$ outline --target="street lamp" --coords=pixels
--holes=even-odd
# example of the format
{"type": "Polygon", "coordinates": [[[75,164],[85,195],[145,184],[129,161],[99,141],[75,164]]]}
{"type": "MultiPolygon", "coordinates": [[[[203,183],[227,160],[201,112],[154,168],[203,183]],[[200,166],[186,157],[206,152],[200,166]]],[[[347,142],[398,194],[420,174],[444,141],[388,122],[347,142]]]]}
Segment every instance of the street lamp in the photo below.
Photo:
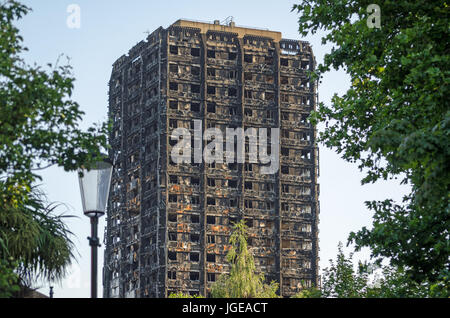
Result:
{"type": "Polygon", "coordinates": [[[79,170],[79,180],[81,196],[84,214],[90,218],[91,222],[91,236],[87,238],[91,247],[91,298],[97,298],[97,247],[100,246],[97,233],[98,223],[98,218],[104,215],[106,211],[106,206],[108,198],[113,166],[109,161],[99,161],[89,170],[83,169],[79,170]]]}

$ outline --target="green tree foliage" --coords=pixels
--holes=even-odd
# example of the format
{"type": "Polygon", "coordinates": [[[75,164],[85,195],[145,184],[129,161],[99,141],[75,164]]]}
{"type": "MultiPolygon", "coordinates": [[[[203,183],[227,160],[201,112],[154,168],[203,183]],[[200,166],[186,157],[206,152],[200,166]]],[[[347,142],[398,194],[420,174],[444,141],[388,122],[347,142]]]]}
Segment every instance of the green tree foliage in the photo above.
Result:
{"type": "Polygon", "coordinates": [[[224,274],[220,275],[218,280],[214,283],[211,289],[211,296],[214,298],[273,298],[277,297],[276,293],[278,289],[278,284],[273,281],[269,284],[264,283],[264,275],[255,272],[256,269],[253,256],[249,250],[247,244],[247,227],[243,220],[233,225],[233,230],[229,242],[231,247],[227,255],[227,260],[231,265],[231,269],[229,274],[224,274]]]}
{"type": "Polygon", "coordinates": [[[415,298],[436,297],[449,298],[449,285],[445,286],[445,280],[442,280],[438,283],[434,283],[424,282],[418,283],[410,279],[410,277],[401,269],[390,266],[384,266],[380,268],[381,274],[376,276],[373,283],[367,288],[366,297],[373,298],[415,298]]]}
{"type": "Polygon", "coordinates": [[[204,298],[203,296],[199,295],[191,295],[180,292],[176,293],[172,293],[167,297],[170,298],[204,298]]]}
{"type": "Polygon", "coordinates": [[[22,44],[22,38],[14,24],[14,20],[22,18],[30,9],[16,1],[8,0],[0,3],[0,178],[0,205],[18,205],[26,196],[32,185],[39,177],[35,171],[51,164],[61,166],[67,171],[75,170],[82,165],[88,166],[101,157],[100,152],[102,146],[107,146],[107,125],[89,128],[87,132],[81,131],[78,127],[82,119],[83,113],[77,103],[70,99],[73,89],[74,79],[71,75],[71,66],[53,66],[49,63],[47,71],[40,66],[28,66],[20,56],[26,49],[22,44]]]}
{"type": "Polygon", "coordinates": [[[445,1],[423,0],[376,1],[381,10],[381,28],[369,28],[367,8],[373,1],[353,1],[311,0],[293,6],[299,13],[299,30],[302,35],[313,34],[320,30],[326,31],[321,43],[329,43],[334,47],[314,74],[316,80],[332,68],[343,68],[351,78],[351,86],[343,96],[334,95],[330,105],[320,104],[318,109],[311,117],[313,123],[324,122],[326,127],[319,137],[325,145],[336,150],[346,161],[359,163],[359,168],[367,172],[362,184],[384,179],[402,178],[402,183],[410,185],[411,190],[401,203],[395,203],[391,200],[366,202],[367,206],[374,212],[373,227],[369,229],[365,227],[350,236],[350,240],[356,244],[357,250],[368,245],[376,259],[389,258],[393,266],[401,268],[419,284],[426,281],[448,286],[448,270],[450,266],[450,243],[449,239],[450,219],[449,196],[450,109],[448,105],[449,87],[449,53],[447,41],[449,34],[448,22],[449,6],[445,1]]]}
{"type": "Polygon", "coordinates": [[[347,258],[344,253],[342,243],[339,243],[338,248],[338,252],[335,263],[330,259],[330,266],[324,269],[322,277],[322,288],[321,293],[323,297],[330,298],[330,297],[337,298],[357,298],[366,296],[366,291],[368,284],[368,275],[367,267],[360,262],[357,270],[354,269],[353,262],[353,256],[352,252],[347,258]]]}
{"type": "Polygon", "coordinates": [[[31,191],[18,208],[10,206],[0,210],[0,240],[2,248],[0,250],[0,259],[12,258],[18,262],[16,272],[20,278],[20,283],[25,286],[29,286],[37,279],[42,279],[47,281],[54,280],[59,281],[65,274],[67,269],[70,265],[73,257],[74,245],[70,238],[71,233],[63,220],[70,216],[56,215],[57,204],[48,204],[45,196],[37,187],[33,187],[31,191]]]}
{"type": "Polygon", "coordinates": [[[320,288],[315,287],[311,287],[311,288],[304,289],[297,293],[292,296],[291,298],[322,298],[322,293],[320,289],[320,288]]]}
{"type": "Polygon", "coordinates": [[[303,290],[292,297],[295,298],[391,298],[448,297],[448,286],[442,282],[438,284],[434,283],[424,282],[418,283],[412,280],[408,274],[402,269],[391,266],[383,266],[372,263],[365,263],[359,262],[356,267],[353,261],[353,252],[346,256],[343,251],[343,246],[341,241],[338,246],[338,253],[335,261],[330,260],[330,266],[324,269],[321,277],[322,285],[318,288],[312,288],[303,290]]]}
{"type": "Polygon", "coordinates": [[[0,259],[0,298],[8,298],[12,296],[19,291],[19,279],[18,275],[13,271],[18,265],[14,263],[12,258],[8,259],[0,259]]]}
{"type": "Polygon", "coordinates": [[[37,172],[53,164],[62,167],[67,171],[72,171],[82,166],[89,168],[96,161],[102,158],[101,150],[107,147],[107,133],[110,125],[105,124],[88,128],[86,132],[79,129],[83,114],[78,104],[71,99],[74,81],[70,66],[49,65],[45,68],[27,65],[21,56],[27,50],[22,44],[23,40],[13,23],[28,13],[30,9],[16,1],[7,0],[0,3],[0,260],[1,264],[0,277],[1,290],[7,290],[14,285],[6,263],[12,258],[15,265],[14,275],[19,274],[22,285],[36,278],[57,280],[62,278],[73,256],[73,245],[69,238],[70,234],[61,216],[55,216],[55,206],[47,204],[45,197],[34,184],[41,179],[37,172]],[[4,285],[13,284],[8,287],[4,285]]]}

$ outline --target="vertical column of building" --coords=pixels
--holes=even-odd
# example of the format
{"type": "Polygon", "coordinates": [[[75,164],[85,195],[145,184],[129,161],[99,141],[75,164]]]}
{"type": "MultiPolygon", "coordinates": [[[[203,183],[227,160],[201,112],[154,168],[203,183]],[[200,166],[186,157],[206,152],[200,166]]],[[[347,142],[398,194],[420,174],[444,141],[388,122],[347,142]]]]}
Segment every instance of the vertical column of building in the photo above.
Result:
{"type": "Polygon", "coordinates": [[[159,125],[160,103],[160,38],[159,29],[148,36],[146,46],[141,54],[143,61],[143,83],[142,89],[144,93],[142,103],[142,128],[141,149],[142,153],[141,160],[141,182],[140,247],[139,267],[140,285],[139,294],[135,297],[154,297],[158,295],[157,272],[159,268],[157,242],[158,238],[157,231],[159,208],[157,197],[159,180],[160,134],[161,127],[159,125]]]}
{"type": "Polygon", "coordinates": [[[121,221],[120,230],[120,251],[121,255],[120,262],[120,270],[119,274],[120,280],[120,292],[119,297],[125,297],[128,286],[128,270],[127,266],[129,263],[129,256],[126,249],[129,237],[127,236],[128,224],[126,214],[126,210],[128,205],[127,200],[127,194],[129,189],[127,171],[128,166],[127,161],[128,152],[126,140],[129,130],[128,109],[126,104],[128,93],[128,80],[129,76],[128,59],[127,57],[127,64],[124,68],[123,79],[122,108],[123,108],[123,120],[122,135],[123,141],[121,150],[123,158],[122,163],[123,174],[122,175],[123,188],[124,198],[123,205],[120,217],[121,221]]]}
{"type": "MultiPolygon", "coordinates": [[[[207,242],[207,192],[207,165],[203,158],[203,149],[202,147],[201,178],[202,199],[201,228],[201,238],[202,242],[201,251],[202,258],[201,267],[201,287],[203,296],[207,296],[207,270],[206,266],[207,242]]],[[[207,34],[201,33],[201,51],[200,55],[201,73],[201,89],[202,111],[202,122],[201,120],[202,128],[202,140],[200,144],[203,144],[203,133],[208,125],[207,120],[207,99],[206,101],[207,93],[207,55],[208,47],[206,35],[207,34]]]]}
{"type": "Polygon", "coordinates": [[[122,274],[124,270],[123,254],[124,255],[126,238],[122,229],[124,217],[125,204],[128,194],[128,184],[126,167],[128,163],[128,155],[124,149],[125,139],[129,129],[129,123],[127,111],[129,107],[127,98],[128,94],[128,87],[127,76],[131,70],[129,64],[128,57],[124,56],[115,63],[113,71],[112,79],[114,87],[112,91],[114,98],[110,102],[110,106],[113,110],[114,118],[112,142],[114,156],[115,168],[113,173],[110,202],[110,211],[107,217],[108,221],[111,249],[111,253],[107,258],[107,268],[111,273],[107,280],[110,280],[111,289],[109,293],[110,297],[118,297],[123,296],[124,285],[125,286],[122,274]]]}
{"type": "Polygon", "coordinates": [[[124,138],[125,143],[124,147],[126,155],[126,199],[125,210],[122,216],[122,224],[124,243],[123,271],[124,285],[124,297],[140,297],[140,272],[141,230],[142,174],[142,165],[143,161],[142,140],[144,131],[143,112],[143,102],[146,97],[148,92],[144,89],[144,82],[143,84],[144,73],[142,53],[146,43],[140,42],[129,51],[129,61],[126,79],[125,120],[124,138]]]}
{"type": "Polygon", "coordinates": [[[139,143],[137,146],[139,149],[139,156],[138,154],[139,162],[138,193],[136,197],[137,199],[137,205],[136,209],[138,214],[138,221],[134,229],[133,235],[137,239],[139,246],[136,252],[136,260],[137,266],[133,274],[135,281],[136,279],[135,289],[136,287],[135,297],[141,297],[141,292],[142,282],[141,278],[142,268],[142,263],[141,252],[143,248],[142,243],[142,214],[143,208],[142,204],[143,200],[143,189],[142,184],[144,172],[144,166],[143,166],[145,155],[144,143],[145,139],[144,132],[144,121],[145,119],[144,114],[145,96],[144,65],[145,61],[143,56],[145,43],[140,48],[139,56],[137,57],[140,61],[140,82],[139,87],[141,92],[138,104],[137,103],[139,120],[140,124],[138,137],[139,143]]]}
{"type": "MultiPolygon", "coordinates": [[[[311,225],[312,254],[311,258],[311,266],[309,269],[309,275],[308,275],[310,282],[307,286],[317,286],[319,283],[319,236],[318,238],[319,229],[318,229],[320,209],[319,203],[320,189],[318,181],[319,173],[319,150],[316,141],[316,137],[317,131],[316,127],[310,124],[309,126],[310,130],[308,134],[310,137],[309,144],[311,148],[311,170],[312,194],[313,208],[314,212],[312,216],[311,225]]],[[[307,75],[309,91],[309,105],[308,112],[311,113],[311,111],[316,110],[317,102],[317,81],[314,81],[307,75]]],[[[306,42],[299,41],[299,45],[303,53],[307,51],[306,59],[309,63],[308,64],[309,71],[314,71],[316,64],[315,58],[310,45],[306,42]]],[[[306,66],[306,60],[304,66],[306,66]]]]}
{"type": "MultiPolygon", "coordinates": [[[[238,127],[244,132],[245,130],[245,116],[246,94],[245,96],[246,86],[247,82],[245,78],[246,71],[245,62],[245,45],[244,38],[240,37],[242,38],[238,38],[238,46],[239,50],[238,61],[238,66],[240,70],[241,92],[239,108],[239,114],[240,122],[238,127]]],[[[247,155],[245,152],[245,145],[246,139],[244,134],[243,144],[237,144],[236,151],[236,160],[238,157],[238,147],[241,147],[240,151],[244,156],[244,163],[238,163],[238,170],[240,174],[238,185],[239,189],[238,206],[238,216],[237,221],[240,221],[244,216],[245,212],[245,181],[246,177],[247,155]]]]}
{"type": "MultiPolygon", "coordinates": [[[[177,140],[169,140],[167,151],[168,169],[168,203],[167,207],[168,249],[167,261],[168,269],[166,282],[167,294],[178,292],[193,294],[203,293],[204,279],[204,245],[205,236],[202,230],[204,226],[204,208],[206,197],[204,193],[204,166],[200,163],[195,163],[192,158],[184,157],[187,162],[181,162],[177,163],[170,158],[172,152],[176,153],[175,147],[180,147],[177,140]]],[[[175,27],[168,28],[169,35],[168,94],[168,134],[178,128],[189,134],[189,141],[192,146],[201,140],[201,136],[196,136],[194,132],[195,120],[203,124],[205,107],[203,100],[205,87],[201,85],[204,60],[206,53],[203,52],[202,40],[198,29],[175,27]]],[[[182,151],[179,155],[187,155],[182,151]]],[[[195,153],[191,152],[193,158],[195,153]]]]}
{"type": "Polygon", "coordinates": [[[255,260],[255,264],[258,271],[265,274],[267,281],[279,281],[280,277],[279,270],[279,241],[278,237],[279,229],[278,189],[279,185],[276,162],[262,163],[264,156],[275,154],[274,147],[279,147],[278,143],[271,145],[272,133],[272,128],[278,128],[278,115],[277,62],[276,43],[270,38],[245,35],[242,41],[243,45],[242,67],[244,88],[243,93],[243,128],[246,132],[245,148],[246,158],[244,169],[245,178],[242,182],[243,206],[244,218],[249,229],[249,236],[248,243],[255,260]],[[268,143],[265,155],[260,146],[256,152],[251,145],[258,137],[260,141],[264,133],[268,143]],[[272,163],[276,169],[272,172],[266,171],[272,163]],[[249,158],[255,154],[255,158],[249,158]]]}
{"type": "Polygon", "coordinates": [[[168,211],[169,193],[169,175],[168,168],[170,157],[168,146],[170,137],[169,130],[169,112],[168,108],[169,92],[169,63],[170,35],[167,31],[163,33],[163,40],[160,49],[160,82],[163,89],[160,88],[160,95],[159,104],[161,113],[160,120],[163,124],[160,130],[164,139],[160,151],[160,155],[163,159],[161,169],[161,173],[164,177],[159,181],[160,193],[160,199],[159,204],[160,206],[158,234],[160,238],[159,247],[159,261],[160,269],[158,273],[158,280],[163,287],[163,292],[159,297],[168,297],[168,257],[169,253],[168,246],[168,229],[169,215],[168,211]]]}
{"type": "Polygon", "coordinates": [[[281,198],[282,224],[281,228],[282,240],[282,294],[288,296],[303,288],[308,287],[315,283],[317,254],[315,247],[317,193],[315,185],[316,176],[314,153],[314,128],[306,121],[313,106],[311,90],[314,90],[314,83],[311,83],[307,72],[310,66],[311,52],[302,50],[302,42],[290,40],[282,40],[280,44],[281,56],[280,60],[281,120],[281,186],[281,198]]]}
{"type": "MultiPolygon", "coordinates": [[[[141,171],[140,175],[141,185],[140,198],[141,206],[139,231],[140,235],[139,241],[141,242],[139,257],[139,292],[136,297],[149,297],[148,283],[148,279],[145,271],[149,256],[148,255],[148,248],[147,244],[143,244],[146,240],[147,222],[148,206],[146,198],[149,181],[148,176],[147,158],[148,156],[147,152],[149,147],[147,145],[148,138],[146,133],[148,123],[151,117],[148,113],[148,96],[144,93],[141,98],[141,109],[142,107],[141,120],[142,125],[141,132],[141,150],[140,159],[141,171]]],[[[141,53],[142,63],[142,84],[141,89],[145,92],[149,89],[150,79],[150,70],[153,56],[151,56],[149,47],[146,47],[144,52],[141,53]]]]}
{"type": "MultiPolygon", "coordinates": [[[[314,146],[312,155],[313,165],[313,176],[314,192],[313,196],[314,204],[314,212],[312,225],[313,253],[313,259],[311,269],[313,277],[312,278],[312,283],[316,286],[320,285],[319,276],[319,227],[318,229],[320,214],[320,203],[319,205],[320,187],[318,182],[318,178],[320,174],[319,165],[319,149],[316,141],[317,135],[317,128],[311,125],[311,134],[312,138],[311,143],[314,146]]],[[[312,105],[310,105],[310,110],[316,110],[318,103],[318,94],[317,90],[318,80],[314,81],[310,81],[310,92],[312,105]]],[[[301,42],[302,51],[309,51],[309,67],[310,71],[314,71],[316,66],[316,61],[310,45],[305,42],[301,42]]]]}
{"type": "MultiPolygon", "coordinates": [[[[282,190],[281,187],[281,173],[280,169],[281,163],[280,157],[281,151],[281,136],[280,134],[278,145],[277,143],[279,158],[279,166],[276,175],[276,183],[277,199],[276,212],[277,216],[276,225],[276,242],[275,240],[277,255],[276,270],[279,287],[279,293],[281,297],[283,294],[282,285],[283,287],[282,264],[282,253],[281,222],[282,224],[281,195],[282,190]]],[[[275,60],[276,74],[277,95],[276,93],[277,112],[276,114],[277,126],[281,131],[281,105],[280,72],[280,44],[275,42],[275,50],[276,58],[275,60]]]]}
{"type": "MultiPolygon", "coordinates": [[[[240,99],[239,86],[240,82],[239,77],[241,73],[239,68],[241,56],[238,52],[238,39],[236,34],[209,30],[203,37],[206,45],[206,78],[205,107],[206,107],[204,124],[210,133],[215,129],[215,134],[205,141],[205,146],[214,142],[218,142],[218,147],[223,149],[224,153],[213,153],[214,162],[205,162],[205,189],[206,199],[204,227],[206,238],[206,294],[219,274],[229,271],[229,265],[226,260],[226,255],[229,249],[228,241],[231,229],[232,223],[237,221],[239,206],[242,202],[241,192],[242,184],[242,164],[239,169],[234,157],[232,162],[227,163],[224,154],[228,152],[225,137],[228,137],[227,129],[242,128],[242,104],[240,99]],[[224,139],[219,140],[221,135],[224,139]]],[[[232,147],[231,152],[235,152],[237,148],[232,147]]]]}
{"type": "MultiPolygon", "coordinates": [[[[241,98],[239,106],[239,114],[240,122],[238,127],[244,131],[245,129],[245,102],[246,104],[245,87],[246,82],[245,79],[245,61],[244,63],[245,50],[244,39],[239,37],[238,42],[239,46],[238,65],[240,69],[241,91],[241,98]]],[[[244,163],[238,163],[238,170],[240,174],[238,185],[240,194],[238,204],[238,222],[242,219],[244,215],[245,205],[245,183],[246,175],[245,169],[247,158],[245,151],[245,144],[246,140],[244,135],[243,144],[237,144],[236,151],[236,160],[238,157],[238,147],[241,147],[240,151],[244,156],[244,163]]]]}
{"type": "MultiPolygon", "coordinates": [[[[158,231],[159,227],[160,201],[158,196],[160,189],[159,183],[160,177],[160,140],[164,126],[160,124],[161,76],[161,57],[160,28],[147,37],[148,42],[142,42],[130,51],[130,60],[140,64],[140,96],[138,104],[140,108],[140,123],[138,131],[132,125],[131,130],[132,139],[128,138],[123,148],[139,149],[139,175],[135,184],[131,183],[130,188],[136,186],[138,190],[137,201],[133,209],[134,198],[129,196],[125,202],[126,206],[122,217],[129,222],[123,222],[123,232],[127,234],[125,243],[125,253],[124,260],[125,266],[131,265],[131,273],[123,274],[124,290],[123,297],[157,297],[161,295],[160,289],[162,285],[157,275],[160,271],[159,254],[160,237],[158,231]],[[133,224],[130,231],[129,223],[133,224]]],[[[130,115],[134,112],[131,106],[130,115]]]]}
{"type": "Polygon", "coordinates": [[[125,201],[126,191],[124,180],[123,160],[124,156],[122,155],[124,118],[123,107],[124,75],[124,64],[127,57],[123,56],[114,63],[109,86],[109,117],[112,121],[113,126],[109,139],[111,145],[110,156],[114,163],[114,167],[110,190],[108,209],[106,217],[107,228],[104,269],[104,297],[119,297],[120,293],[120,262],[121,254],[120,225],[122,208],[125,201]]]}
{"type": "Polygon", "coordinates": [[[126,206],[126,193],[127,189],[126,184],[126,163],[125,140],[125,113],[126,111],[124,105],[125,95],[126,69],[124,64],[121,73],[121,90],[120,103],[121,111],[120,134],[120,148],[118,151],[119,155],[118,155],[116,167],[118,171],[119,201],[119,207],[117,219],[120,223],[118,227],[118,233],[116,247],[118,256],[117,260],[118,266],[117,265],[118,272],[116,273],[117,277],[118,291],[118,297],[123,297],[124,293],[124,286],[122,274],[122,258],[125,257],[124,250],[124,242],[122,234],[123,220],[123,216],[126,206]]]}

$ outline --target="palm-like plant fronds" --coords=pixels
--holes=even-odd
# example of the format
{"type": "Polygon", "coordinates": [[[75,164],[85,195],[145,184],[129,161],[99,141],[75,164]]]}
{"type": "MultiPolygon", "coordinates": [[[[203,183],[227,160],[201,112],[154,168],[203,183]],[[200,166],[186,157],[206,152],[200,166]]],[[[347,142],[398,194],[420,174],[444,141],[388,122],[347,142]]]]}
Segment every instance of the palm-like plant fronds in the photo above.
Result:
{"type": "Polygon", "coordinates": [[[60,281],[64,276],[74,257],[74,244],[70,238],[73,234],[68,228],[64,221],[65,218],[74,217],[66,215],[57,215],[56,210],[63,204],[53,203],[48,204],[45,194],[37,187],[33,187],[25,201],[17,206],[5,206],[0,209],[0,258],[11,257],[19,262],[17,270],[23,284],[29,286],[32,282],[40,279],[47,280],[60,281]]]}

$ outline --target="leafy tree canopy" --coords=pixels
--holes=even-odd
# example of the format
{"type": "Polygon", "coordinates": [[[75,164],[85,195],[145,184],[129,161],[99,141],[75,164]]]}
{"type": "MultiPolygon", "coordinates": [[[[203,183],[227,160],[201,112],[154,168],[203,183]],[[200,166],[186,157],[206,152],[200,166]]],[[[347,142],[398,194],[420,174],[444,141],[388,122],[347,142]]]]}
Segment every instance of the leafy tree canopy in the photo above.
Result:
{"type": "Polygon", "coordinates": [[[58,280],[62,278],[73,257],[73,245],[69,237],[71,233],[65,225],[63,217],[54,215],[55,205],[49,205],[45,197],[36,186],[36,181],[40,180],[37,171],[51,165],[57,165],[69,172],[83,166],[88,168],[96,161],[102,158],[101,149],[107,148],[108,124],[91,127],[84,132],[78,128],[83,115],[78,104],[71,99],[74,83],[70,66],[49,65],[45,68],[27,65],[21,56],[27,49],[22,45],[23,40],[13,23],[31,10],[17,1],[7,0],[0,3],[0,295],[9,295],[15,290],[16,278],[20,278],[20,284],[26,285],[38,277],[48,280],[58,280]]]}
{"type": "Polygon", "coordinates": [[[0,298],[8,298],[12,296],[19,291],[19,281],[18,283],[19,277],[14,271],[18,264],[14,262],[12,258],[7,259],[0,259],[0,298]]]}
{"type": "Polygon", "coordinates": [[[316,80],[332,68],[336,69],[343,68],[351,77],[351,86],[343,96],[334,95],[330,105],[321,104],[311,117],[312,123],[324,122],[326,127],[319,138],[327,146],[336,150],[346,161],[358,163],[360,168],[368,173],[362,182],[369,183],[381,179],[402,178],[402,183],[410,185],[411,192],[398,205],[389,199],[381,202],[365,202],[374,213],[372,229],[364,228],[350,236],[350,240],[356,244],[357,249],[369,245],[375,258],[388,257],[393,265],[404,268],[407,274],[418,282],[429,280],[437,282],[448,281],[450,243],[449,238],[450,221],[449,194],[450,110],[448,102],[449,90],[449,29],[448,25],[449,7],[445,1],[428,0],[410,1],[376,1],[381,11],[380,28],[370,28],[367,22],[370,18],[367,8],[373,1],[341,0],[307,0],[293,7],[299,14],[299,30],[302,35],[325,31],[322,42],[333,46],[313,75],[316,80]]]}
{"type": "Polygon", "coordinates": [[[352,260],[353,254],[346,257],[343,251],[342,243],[339,243],[338,250],[338,254],[336,258],[336,262],[330,261],[330,266],[324,269],[324,272],[322,278],[322,297],[355,298],[364,297],[368,283],[368,275],[367,266],[361,263],[360,262],[357,270],[354,269],[352,260]]]}
{"type": "Polygon", "coordinates": [[[74,83],[70,66],[53,66],[48,63],[48,70],[38,66],[28,66],[20,56],[26,49],[22,44],[23,40],[13,22],[21,18],[31,9],[15,1],[10,0],[0,3],[0,182],[0,206],[11,205],[17,206],[30,190],[32,183],[40,178],[36,173],[38,169],[55,164],[62,167],[67,171],[75,170],[82,165],[88,166],[101,157],[100,150],[107,145],[107,125],[92,127],[85,131],[78,129],[83,113],[76,102],[70,99],[73,91],[74,83]]]}
{"type": "Polygon", "coordinates": [[[204,298],[203,296],[199,295],[193,295],[187,294],[180,292],[176,293],[172,293],[167,297],[170,298],[204,298]]]}
{"type": "Polygon", "coordinates": [[[330,260],[330,265],[324,269],[321,278],[321,286],[303,290],[292,297],[295,298],[395,298],[441,297],[445,298],[449,296],[448,287],[443,282],[438,284],[427,282],[418,283],[410,279],[410,277],[403,269],[391,266],[379,265],[373,263],[361,262],[355,265],[353,261],[353,252],[346,256],[343,250],[342,242],[338,244],[338,253],[335,260],[330,260]]]}
{"type": "Polygon", "coordinates": [[[212,298],[254,298],[258,297],[267,298],[273,298],[277,297],[276,292],[278,289],[278,285],[275,281],[268,284],[264,283],[265,279],[263,274],[256,273],[256,269],[253,256],[248,248],[247,241],[247,227],[242,219],[233,226],[233,231],[229,240],[231,247],[227,255],[227,260],[231,265],[231,269],[229,274],[222,274],[219,278],[213,285],[211,291],[212,298]]]}

